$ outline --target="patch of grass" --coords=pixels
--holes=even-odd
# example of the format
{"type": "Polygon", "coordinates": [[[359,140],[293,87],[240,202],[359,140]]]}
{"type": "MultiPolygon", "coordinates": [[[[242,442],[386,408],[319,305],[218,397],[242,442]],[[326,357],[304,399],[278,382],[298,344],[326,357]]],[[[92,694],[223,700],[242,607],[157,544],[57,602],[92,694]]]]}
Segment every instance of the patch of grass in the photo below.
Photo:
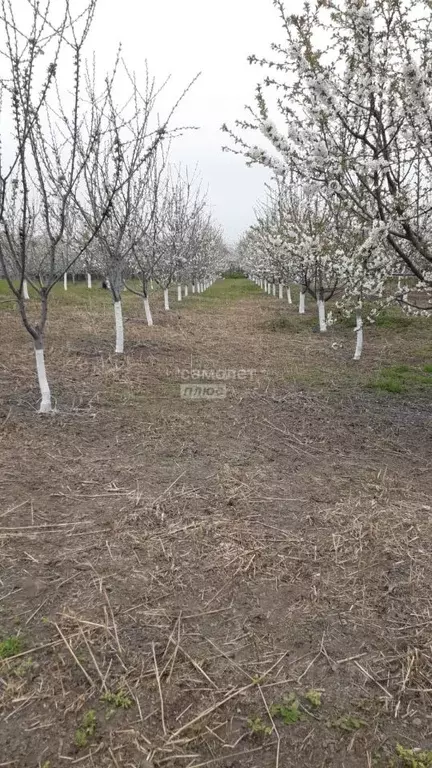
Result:
{"type": "Polygon", "coordinates": [[[97,723],[96,718],[96,714],[94,710],[90,710],[84,714],[81,725],[75,732],[75,745],[79,748],[84,748],[88,746],[89,739],[93,736],[96,730],[97,723]]]}
{"type": "Polygon", "coordinates": [[[300,708],[300,703],[297,697],[294,693],[292,693],[283,698],[283,703],[273,704],[270,709],[271,715],[282,719],[283,723],[287,725],[293,724],[305,719],[305,717],[300,708]]]}
{"type": "Polygon", "coordinates": [[[401,364],[403,365],[397,365],[392,367],[388,369],[389,373],[396,375],[404,374],[406,373],[410,373],[411,369],[409,365],[401,364]]]}
{"type": "Polygon", "coordinates": [[[381,369],[377,377],[369,382],[369,387],[398,394],[415,389],[425,390],[432,386],[432,366],[426,365],[421,368],[407,365],[397,365],[381,369]]]}
{"type": "Polygon", "coordinates": [[[306,331],[310,331],[311,328],[317,326],[317,318],[312,315],[301,316],[297,314],[291,313],[289,314],[280,314],[265,323],[263,327],[272,332],[282,332],[286,331],[290,333],[298,333],[306,331]]]}
{"type": "Polygon", "coordinates": [[[352,732],[358,730],[367,725],[366,721],[362,719],[352,715],[343,715],[338,718],[330,723],[331,726],[348,732],[352,732]]]}
{"type": "Polygon", "coordinates": [[[390,768],[432,768],[432,750],[427,750],[407,749],[398,743],[396,749],[397,758],[392,759],[390,763],[390,768]]]}
{"type": "Polygon", "coordinates": [[[232,268],[222,273],[223,278],[236,279],[244,279],[248,276],[242,271],[235,268],[232,268]]]}
{"type": "Polygon", "coordinates": [[[369,387],[392,393],[399,394],[405,392],[406,388],[402,382],[396,379],[391,377],[383,376],[375,381],[370,383],[369,387]]]}
{"type": "Polygon", "coordinates": [[[378,314],[375,319],[375,326],[378,328],[390,329],[396,331],[406,330],[416,324],[416,321],[423,319],[421,318],[412,318],[406,315],[396,307],[392,307],[378,314]]]}
{"type": "Polygon", "coordinates": [[[228,279],[218,280],[202,294],[193,296],[189,296],[191,302],[193,301],[195,305],[199,302],[203,302],[207,308],[208,301],[218,300],[229,301],[235,301],[242,298],[261,298],[261,292],[258,286],[253,282],[245,278],[226,278],[228,279]]]}
{"type": "Polygon", "coordinates": [[[23,643],[21,638],[17,636],[11,636],[0,642],[0,659],[6,659],[15,656],[23,650],[23,643]]]}
{"type": "Polygon", "coordinates": [[[271,734],[273,730],[272,725],[266,725],[259,716],[247,719],[247,724],[253,735],[263,737],[271,734]]]}

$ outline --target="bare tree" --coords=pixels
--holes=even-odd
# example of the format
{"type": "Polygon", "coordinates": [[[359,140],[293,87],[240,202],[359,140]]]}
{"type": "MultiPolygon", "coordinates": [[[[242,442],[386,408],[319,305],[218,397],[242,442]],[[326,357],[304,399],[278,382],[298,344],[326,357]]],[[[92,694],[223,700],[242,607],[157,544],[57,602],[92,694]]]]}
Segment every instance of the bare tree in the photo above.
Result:
{"type": "Polygon", "coordinates": [[[148,326],[153,326],[153,320],[149,300],[149,284],[155,275],[158,263],[164,253],[159,245],[164,216],[164,209],[167,199],[167,180],[164,174],[166,166],[166,154],[162,151],[155,153],[151,169],[148,175],[147,194],[138,211],[140,235],[132,248],[131,268],[138,271],[140,286],[139,290],[129,283],[125,283],[128,290],[137,295],[142,297],[148,326]]]}
{"type": "MultiPolygon", "coordinates": [[[[44,356],[44,335],[48,312],[48,300],[53,287],[84,252],[108,211],[111,199],[93,222],[87,242],[75,243],[65,254],[64,239],[72,216],[78,189],[94,143],[94,135],[86,133],[81,97],[83,51],[95,11],[96,0],[90,0],[85,8],[75,8],[75,16],[69,0],[50,5],[43,11],[38,0],[29,0],[21,3],[22,8],[2,0],[0,21],[1,43],[8,71],[1,81],[3,96],[3,117],[7,120],[9,106],[13,129],[13,146],[8,164],[3,154],[0,164],[0,262],[10,289],[16,299],[23,324],[33,340],[41,398],[40,412],[52,411],[50,387],[47,380],[44,356]],[[25,304],[26,280],[31,284],[38,306],[25,304]],[[28,25],[22,30],[15,18],[25,19],[28,25]],[[35,261],[40,263],[35,273],[35,261]]],[[[10,139],[4,135],[3,146],[9,147],[10,139]]]]}
{"type": "Polygon", "coordinates": [[[130,74],[123,62],[123,67],[130,89],[126,96],[122,86],[120,103],[116,102],[115,79],[106,80],[106,89],[108,109],[100,114],[100,106],[94,85],[95,75],[88,79],[88,99],[91,104],[90,124],[98,126],[97,134],[92,130],[94,140],[90,156],[86,158],[84,170],[85,190],[85,202],[81,203],[79,195],[76,200],[89,227],[92,221],[99,220],[112,197],[113,189],[120,188],[110,206],[109,215],[105,217],[97,232],[97,236],[114,305],[116,333],[116,353],[122,354],[124,350],[124,329],[121,296],[127,265],[132,253],[137,252],[146,230],[145,210],[152,184],[152,176],[156,154],[161,143],[184,129],[171,129],[169,125],[176,109],[196,78],[188,86],[171,109],[162,125],[154,111],[160,91],[147,72],[144,91],[140,90],[134,74],[130,74]]]}

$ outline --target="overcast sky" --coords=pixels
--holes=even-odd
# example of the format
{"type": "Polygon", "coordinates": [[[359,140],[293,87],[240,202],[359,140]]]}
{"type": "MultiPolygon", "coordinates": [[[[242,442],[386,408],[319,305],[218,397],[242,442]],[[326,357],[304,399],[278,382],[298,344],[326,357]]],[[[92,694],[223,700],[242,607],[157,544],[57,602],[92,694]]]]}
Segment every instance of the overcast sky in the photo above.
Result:
{"type": "Polygon", "coordinates": [[[232,242],[253,222],[253,206],[265,196],[264,184],[270,178],[266,169],[246,167],[243,158],[220,151],[228,137],[219,130],[223,122],[233,125],[235,119],[244,117],[244,104],[253,102],[254,89],[263,74],[258,67],[249,65],[246,60],[249,54],[268,55],[270,43],[282,35],[272,0],[145,0],[100,0],[90,45],[97,50],[98,60],[108,66],[120,41],[123,45],[124,58],[137,75],[144,72],[146,58],[151,72],[161,83],[170,73],[172,77],[165,99],[168,105],[198,71],[203,73],[180,108],[175,123],[199,126],[200,130],[184,135],[173,147],[172,159],[192,167],[198,164],[203,181],[203,186],[207,188],[215,219],[223,226],[227,238],[232,242]]]}

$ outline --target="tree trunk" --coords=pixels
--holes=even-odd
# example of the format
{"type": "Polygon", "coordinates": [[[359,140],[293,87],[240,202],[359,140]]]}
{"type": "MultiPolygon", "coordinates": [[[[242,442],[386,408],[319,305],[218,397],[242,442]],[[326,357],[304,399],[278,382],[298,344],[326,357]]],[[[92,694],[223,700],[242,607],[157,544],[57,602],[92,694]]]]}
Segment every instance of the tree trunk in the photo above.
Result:
{"type": "Polygon", "coordinates": [[[43,339],[39,337],[34,343],[38,380],[41,396],[41,401],[39,411],[39,413],[47,413],[52,412],[51,395],[46,373],[43,344],[43,339]]]}
{"type": "Polygon", "coordinates": [[[276,285],[277,284],[273,283],[272,288],[272,293],[273,297],[276,297],[276,285]]]}
{"type": "Polygon", "coordinates": [[[116,331],[116,343],[115,352],[119,354],[123,354],[124,350],[124,330],[122,310],[122,304],[120,299],[114,302],[115,321],[116,331]]]}
{"type": "Polygon", "coordinates": [[[167,287],[165,290],[164,288],[164,306],[167,311],[170,309],[169,304],[169,295],[167,287]]]}
{"type": "Polygon", "coordinates": [[[304,315],[305,311],[305,299],[306,293],[301,287],[299,297],[299,313],[304,315]]]}
{"type": "Polygon", "coordinates": [[[91,289],[92,287],[92,277],[90,273],[87,273],[87,285],[88,289],[91,289]]]}
{"type": "Polygon", "coordinates": [[[356,333],[356,346],[353,360],[360,360],[362,354],[363,344],[363,323],[361,314],[361,310],[356,310],[356,328],[354,329],[356,333]]]}
{"type": "Polygon", "coordinates": [[[23,282],[23,294],[24,300],[29,300],[30,298],[28,290],[28,284],[26,279],[24,279],[23,282]]]}
{"type": "Polygon", "coordinates": [[[283,284],[281,283],[279,283],[279,299],[283,299],[283,284]]]}
{"type": "Polygon", "coordinates": [[[267,286],[268,284],[266,279],[264,279],[263,284],[264,292],[268,293],[267,292],[267,286]]]}
{"type": "Polygon", "coordinates": [[[177,288],[177,299],[178,301],[182,301],[182,287],[180,283],[177,288]]]}
{"type": "Polygon", "coordinates": [[[326,332],[327,330],[326,319],[325,307],[325,303],[323,299],[319,297],[318,302],[317,301],[318,306],[319,326],[320,332],[326,332]]]}
{"type": "Polygon", "coordinates": [[[151,312],[148,298],[144,298],[144,307],[148,326],[153,326],[153,321],[151,312]]]}
{"type": "Polygon", "coordinates": [[[184,291],[184,297],[187,298],[188,296],[188,286],[186,283],[184,291]]]}
{"type": "Polygon", "coordinates": [[[292,301],[291,290],[289,286],[287,288],[287,298],[288,304],[292,305],[292,301]]]}
{"type": "Polygon", "coordinates": [[[66,271],[64,274],[63,282],[64,280],[64,290],[67,291],[68,289],[68,276],[66,271]]]}

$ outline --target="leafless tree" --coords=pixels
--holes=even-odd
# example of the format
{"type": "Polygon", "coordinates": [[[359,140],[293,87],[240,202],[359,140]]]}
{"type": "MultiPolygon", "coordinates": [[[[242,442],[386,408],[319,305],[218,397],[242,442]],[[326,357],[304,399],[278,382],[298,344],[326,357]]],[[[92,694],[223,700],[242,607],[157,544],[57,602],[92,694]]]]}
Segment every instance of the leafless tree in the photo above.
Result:
{"type": "Polygon", "coordinates": [[[1,45],[6,73],[0,80],[3,97],[2,122],[7,125],[8,118],[12,123],[12,139],[4,135],[2,144],[5,149],[0,161],[0,263],[9,286],[17,302],[23,324],[33,340],[41,395],[40,413],[52,411],[50,388],[47,380],[44,356],[44,334],[48,313],[48,300],[53,287],[63,275],[80,257],[94,237],[111,204],[111,198],[107,198],[105,207],[93,221],[86,242],[75,243],[65,255],[64,239],[73,214],[78,189],[94,145],[94,135],[85,132],[84,107],[81,98],[82,75],[84,48],[95,12],[96,0],[89,0],[84,8],[65,0],[42,8],[39,0],[15,1],[2,0],[0,21],[1,45]],[[26,281],[30,282],[38,304],[26,304],[26,281]],[[18,25],[17,18],[26,20],[25,29],[18,25]],[[39,270],[34,272],[35,262],[39,261],[39,270]]]}
{"type": "MultiPolygon", "coordinates": [[[[112,198],[113,189],[119,188],[97,233],[97,237],[114,306],[116,331],[116,353],[122,354],[124,350],[124,330],[121,297],[126,268],[132,254],[137,252],[145,234],[148,222],[147,211],[151,202],[156,154],[161,144],[184,129],[171,129],[170,123],[176,109],[196,78],[189,84],[161,124],[155,112],[156,103],[161,90],[147,72],[143,92],[139,87],[135,75],[129,72],[123,61],[117,65],[122,66],[129,89],[125,97],[123,86],[119,103],[116,97],[115,78],[105,80],[108,109],[101,108],[94,84],[95,74],[87,81],[88,100],[91,105],[90,131],[94,138],[92,149],[86,160],[84,168],[85,193],[82,198],[77,193],[77,203],[83,216],[89,227],[93,221],[100,219],[112,198]]],[[[85,146],[81,153],[85,157],[85,146]]]]}

